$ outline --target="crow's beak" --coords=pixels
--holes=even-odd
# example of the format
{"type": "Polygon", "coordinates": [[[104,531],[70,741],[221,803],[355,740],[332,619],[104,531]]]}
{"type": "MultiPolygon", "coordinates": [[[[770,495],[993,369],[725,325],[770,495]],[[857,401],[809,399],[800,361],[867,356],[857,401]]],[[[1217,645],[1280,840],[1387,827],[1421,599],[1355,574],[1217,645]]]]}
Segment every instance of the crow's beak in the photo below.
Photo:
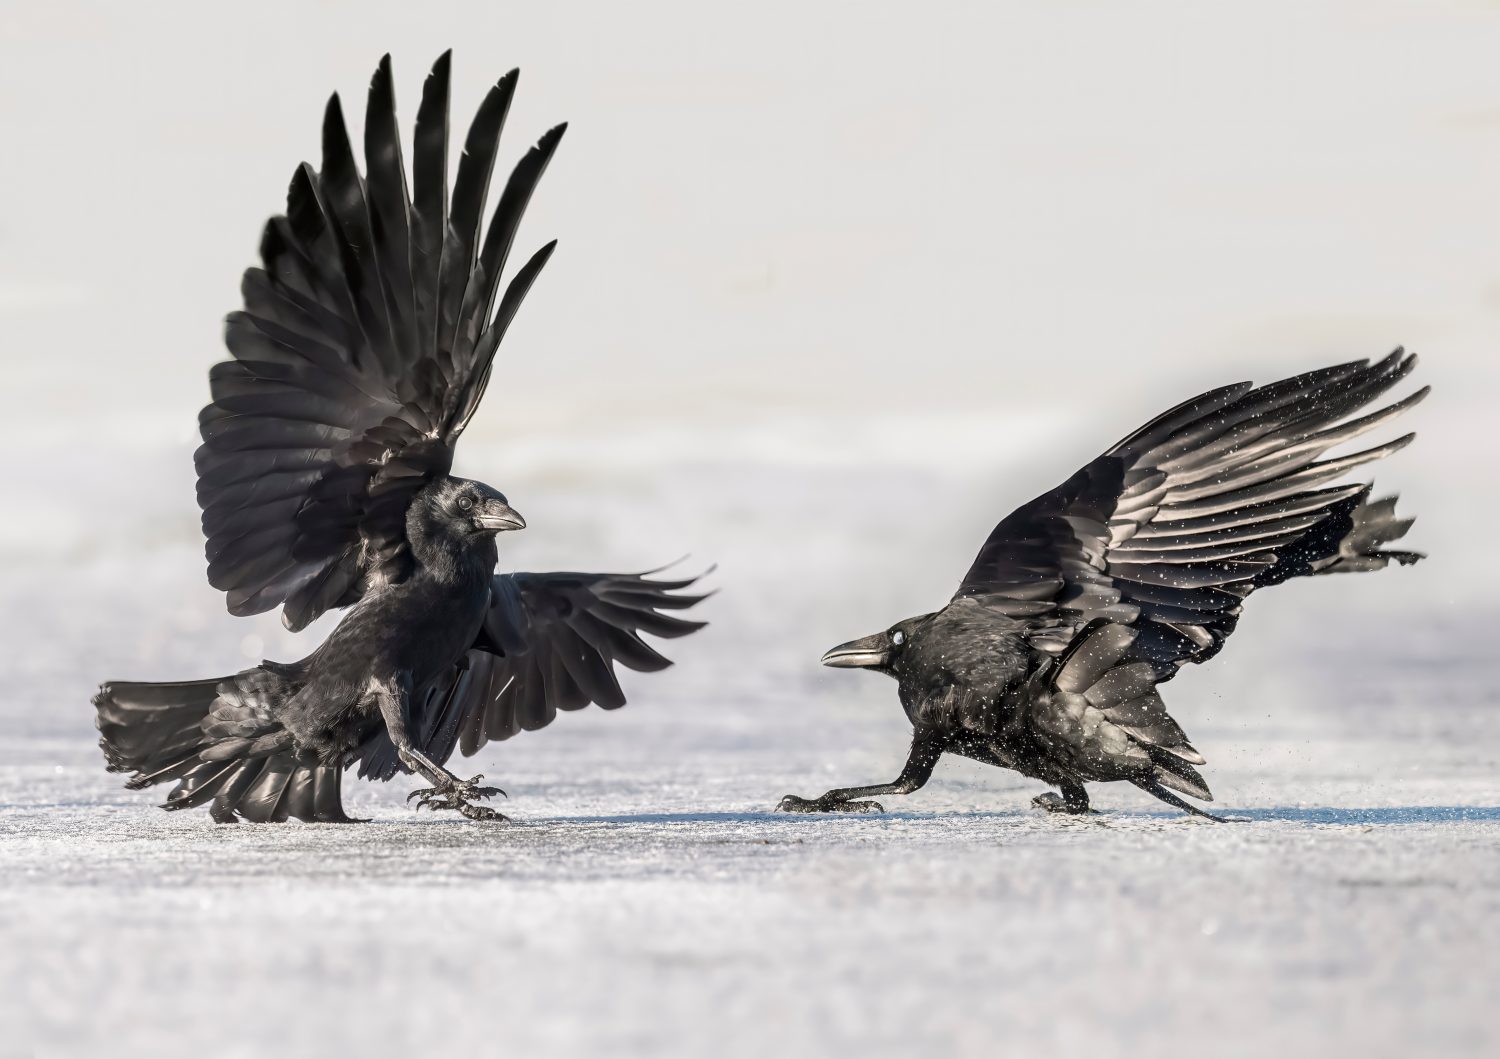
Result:
{"type": "Polygon", "coordinates": [[[889,636],[883,632],[845,643],[833,648],[824,654],[821,659],[822,665],[841,668],[881,668],[889,662],[889,636]]]}
{"type": "Polygon", "coordinates": [[[487,499],[474,517],[479,526],[486,530],[497,532],[523,529],[526,525],[524,518],[504,501],[492,499],[487,499]]]}

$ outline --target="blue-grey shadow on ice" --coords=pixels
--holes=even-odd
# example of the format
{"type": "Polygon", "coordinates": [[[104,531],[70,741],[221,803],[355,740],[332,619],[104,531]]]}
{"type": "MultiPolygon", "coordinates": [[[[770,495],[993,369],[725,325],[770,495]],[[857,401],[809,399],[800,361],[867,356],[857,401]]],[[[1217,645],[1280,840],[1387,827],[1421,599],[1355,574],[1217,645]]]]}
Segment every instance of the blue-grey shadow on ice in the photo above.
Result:
{"type": "Polygon", "coordinates": [[[771,824],[816,821],[868,821],[891,820],[903,821],[936,820],[1011,819],[1023,814],[1014,811],[913,812],[909,811],[890,811],[883,813],[840,813],[818,814],[788,813],[767,809],[736,811],[670,811],[658,813],[633,813],[609,815],[559,817],[537,822],[584,824],[678,824],[701,823],[724,824],[771,824]]]}
{"type": "Polygon", "coordinates": [[[1233,820],[1252,822],[1291,822],[1321,824],[1377,826],[1500,821],[1500,806],[1394,806],[1370,808],[1300,807],[1280,807],[1228,810],[1225,814],[1233,820]]]}
{"type": "MultiPolygon", "coordinates": [[[[939,812],[889,811],[881,814],[807,814],[785,813],[768,809],[761,811],[668,811],[551,818],[527,821],[533,824],[673,825],[680,824],[759,825],[804,823],[808,821],[824,821],[833,825],[848,821],[958,821],[981,820],[1037,822],[1049,819],[1043,813],[1019,809],[1015,810],[939,812]]],[[[1500,806],[1398,806],[1369,808],[1287,807],[1218,810],[1231,822],[1248,823],[1279,822],[1355,826],[1378,826],[1480,822],[1500,822],[1500,806]]],[[[1135,813],[1108,810],[1079,820],[1059,820],[1055,823],[1099,822],[1115,824],[1189,818],[1169,812],[1135,813]]]]}

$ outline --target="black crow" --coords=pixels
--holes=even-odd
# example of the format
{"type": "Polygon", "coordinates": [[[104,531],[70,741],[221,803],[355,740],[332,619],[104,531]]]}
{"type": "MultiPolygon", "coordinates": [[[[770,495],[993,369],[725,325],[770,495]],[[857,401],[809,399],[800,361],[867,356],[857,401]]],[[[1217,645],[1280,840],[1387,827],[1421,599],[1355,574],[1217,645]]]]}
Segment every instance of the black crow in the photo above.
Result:
{"type": "Polygon", "coordinates": [[[1361,418],[1348,419],[1410,373],[1417,360],[1399,349],[1375,364],[1360,360],[1255,388],[1247,382],[1216,389],[1177,406],[1135,431],[1059,486],[1013,512],[994,528],[953,598],[944,608],[834,648],[821,658],[826,666],[873,669],[895,678],[914,738],[901,776],[887,784],[832,790],[813,800],[788,795],[778,806],[787,812],[881,811],[870,796],[911,793],[924,785],[945,751],[1014,770],[1060,788],[1034,799],[1042,808],[1074,814],[1089,811],[1085,782],[1126,781],[1189,813],[1210,816],[1170,792],[1213,799],[1196,767],[1205,761],[1165,709],[1156,689],[1184,664],[1213,658],[1235,627],[1248,594],[1297,576],[1375,569],[1418,561],[1420,554],[1380,547],[1403,536],[1413,520],[1396,518],[1394,497],[1371,501],[1369,485],[1330,484],[1346,471],[1393,453],[1413,440],[1412,434],[1355,454],[1319,461],[1326,451],[1383,424],[1424,398],[1427,388],[1361,418]]]}
{"type": "Polygon", "coordinates": [[[681,594],[695,579],[663,580],[632,574],[495,574],[497,533],[526,525],[500,492],[450,474],[455,445],[485,393],[500,340],[556,244],[538,250],[502,289],[501,276],[525,208],[566,127],[553,127],[525,154],[506,183],[487,227],[481,222],[498,141],[518,76],[513,70],[492,86],[471,126],[449,191],[449,53],[443,54],[426,80],[416,122],[410,192],[402,159],[389,56],[382,59],[370,85],[364,133],[365,174],[359,173],[337,94],[325,110],[322,170],[303,164],[293,175],[285,214],[267,223],[261,245],[262,267],[245,271],[242,309],[226,319],[226,343],[234,359],[214,366],[195,460],[210,583],[226,592],[229,612],[246,616],[282,606],[284,624],[298,631],[330,608],[353,607],[321,647],[299,662],[269,662],[229,677],[178,683],[104,683],[94,701],[108,768],[133,773],[128,788],[175,782],[164,809],[210,804],[216,821],[346,821],[339,789],[346,766],[380,781],[413,770],[433,786],[413,793],[427,807],[454,809],[472,819],[501,818],[474,801],[500,792],[454,775],[443,766],[457,746],[470,755],[487,741],[543,727],[561,710],[624,705],[613,663],[652,672],[670,664],[638,634],[678,637],[702,626],[660,611],[687,608],[703,597],[681,594]]]}

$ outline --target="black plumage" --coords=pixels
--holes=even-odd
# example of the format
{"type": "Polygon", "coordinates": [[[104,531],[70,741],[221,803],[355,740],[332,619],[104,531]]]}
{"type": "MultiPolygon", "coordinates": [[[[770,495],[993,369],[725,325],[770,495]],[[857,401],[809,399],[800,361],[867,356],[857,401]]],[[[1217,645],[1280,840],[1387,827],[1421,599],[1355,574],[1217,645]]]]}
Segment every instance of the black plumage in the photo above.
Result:
{"type": "Polygon", "coordinates": [[[246,270],[242,308],[226,319],[226,343],[233,357],[210,371],[212,401],[199,415],[203,443],[195,458],[209,578],[238,616],[282,608],[284,624],[297,631],[331,608],[353,607],[323,645],[299,663],[264,663],[229,678],[173,684],[107,683],[94,699],[109,769],[133,772],[130,787],[175,781],[166,809],[212,804],[215,819],[342,821],[340,780],[346,766],[379,780],[413,770],[432,782],[421,803],[487,819],[498,815],[472,801],[497,792],[454,777],[443,765],[456,747],[471,755],[487,741],[546,726],[560,710],[625,704],[613,665],[651,672],[669,665],[639,634],[677,638],[702,626],[669,614],[703,598],[681,593],[696,580],[574,573],[496,575],[496,533],[525,526],[499,491],[450,475],[455,446],[489,384],[500,341],[556,244],[544,245],[501,284],[520,221],[566,127],[552,128],[520,159],[485,225],[485,203],[500,136],[518,77],[513,70],[492,86],[469,130],[450,196],[448,178],[449,54],[441,56],[425,83],[413,142],[413,182],[408,192],[389,57],[382,58],[368,91],[362,176],[336,94],[325,111],[322,169],[303,164],[293,174],[285,214],[268,222],[261,244],[262,267],[246,270]]]}
{"type": "Polygon", "coordinates": [[[1188,812],[1208,815],[1171,792],[1212,800],[1198,768],[1204,760],[1165,708],[1157,690],[1185,664],[1213,658],[1237,625],[1245,599],[1255,590],[1298,576],[1369,570],[1420,560],[1420,554],[1381,547],[1404,536],[1412,521],[1395,517],[1395,497],[1371,501],[1369,485],[1336,483],[1345,472],[1395,452],[1413,440],[1412,434],[1345,456],[1322,460],[1324,453],[1388,422],[1427,395],[1427,387],[1372,413],[1351,418],[1412,372],[1417,359],[1399,349],[1377,364],[1359,360],[1255,388],[1248,382],[1213,390],[1175,407],[1131,434],[1056,488],[1019,508],[996,525],[948,606],[835,648],[823,657],[825,665],[873,669],[893,676],[915,734],[902,776],[891,783],[830,791],[815,800],[788,795],[780,807],[791,812],[878,810],[869,797],[920,789],[943,752],[1009,768],[1060,788],[1036,800],[1046,809],[1087,811],[1086,782],[1127,781],[1188,812]]]}

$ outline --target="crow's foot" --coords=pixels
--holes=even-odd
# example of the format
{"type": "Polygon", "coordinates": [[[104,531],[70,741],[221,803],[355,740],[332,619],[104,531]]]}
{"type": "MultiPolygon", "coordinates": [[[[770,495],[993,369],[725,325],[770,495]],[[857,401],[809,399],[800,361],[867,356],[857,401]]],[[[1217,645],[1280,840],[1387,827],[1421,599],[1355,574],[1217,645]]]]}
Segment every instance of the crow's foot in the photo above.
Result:
{"type": "Polygon", "coordinates": [[[419,799],[415,808],[419,810],[425,807],[434,811],[452,809],[473,820],[495,820],[504,821],[508,819],[492,808],[470,804],[471,800],[483,799],[499,795],[506,798],[505,792],[498,788],[478,785],[484,776],[478,775],[468,780],[454,780],[450,783],[435,787],[415,790],[409,793],[407,800],[419,799]]]}
{"type": "Polygon", "coordinates": [[[1070,802],[1056,792],[1048,791],[1033,798],[1031,804],[1035,807],[1043,809],[1049,812],[1073,815],[1085,815],[1092,812],[1086,803],[1080,805],[1075,802],[1070,802]]]}
{"type": "Polygon", "coordinates": [[[830,799],[827,795],[811,800],[788,794],[779,802],[778,811],[804,813],[837,812],[884,813],[883,805],[875,801],[843,800],[830,799]]]}

